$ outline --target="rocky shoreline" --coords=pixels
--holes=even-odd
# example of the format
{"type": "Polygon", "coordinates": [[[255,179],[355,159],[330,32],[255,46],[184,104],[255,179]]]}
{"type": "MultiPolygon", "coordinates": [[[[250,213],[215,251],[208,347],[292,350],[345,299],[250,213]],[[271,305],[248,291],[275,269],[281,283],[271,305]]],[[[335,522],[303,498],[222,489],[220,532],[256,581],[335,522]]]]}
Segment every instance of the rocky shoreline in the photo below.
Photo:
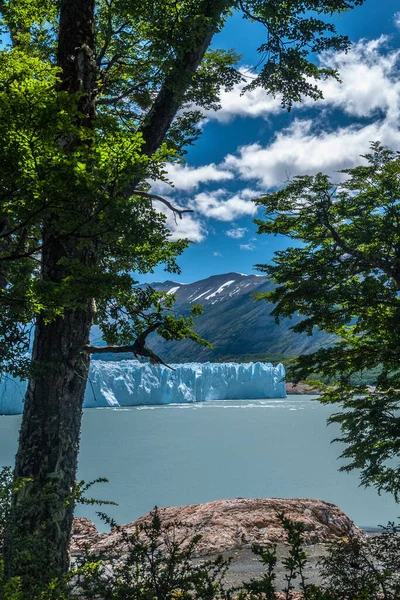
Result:
{"type": "Polygon", "coordinates": [[[308,384],[302,383],[301,382],[296,384],[292,382],[286,382],[286,391],[287,395],[320,395],[321,390],[308,384]]]}
{"type": "MultiPolygon", "coordinates": [[[[321,584],[319,561],[325,554],[329,542],[353,536],[362,538],[367,534],[360,529],[334,504],[318,500],[300,499],[261,498],[257,499],[236,498],[186,506],[162,508],[157,510],[164,528],[173,532],[174,541],[182,542],[182,547],[196,535],[202,536],[197,548],[197,561],[213,558],[220,554],[225,558],[230,558],[231,562],[224,580],[227,587],[237,587],[253,578],[260,578],[266,569],[250,549],[253,544],[266,546],[276,545],[278,562],[275,570],[277,591],[284,589],[286,572],[281,561],[287,556],[289,548],[286,542],[286,534],[278,517],[278,513],[282,513],[293,522],[302,523],[304,530],[304,540],[307,557],[304,573],[308,583],[321,584]]],[[[123,555],[127,550],[127,538],[136,534],[138,529],[150,523],[152,515],[148,513],[133,522],[114,529],[109,533],[100,533],[92,522],[85,518],[78,518],[74,520],[71,548],[72,557],[80,555],[84,547],[91,553],[107,557],[115,557],[123,555]]],[[[278,592],[277,599],[282,596],[278,592]]]]}
{"type": "MultiPolygon", "coordinates": [[[[365,535],[337,506],[331,503],[312,499],[291,499],[269,498],[250,499],[246,498],[236,498],[179,507],[159,508],[158,512],[163,525],[173,529],[175,541],[184,543],[200,533],[201,539],[196,547],[198,555],[208,555],[236,551],[249,550],[253,544],[268,546],[274,543],[285,543],[286,535],[277,515],[283,513],[292,521],[304,525],[304,545],[321,544],[344,537],[365,535]]],[[[74,522],[71,546],[71,555],[81,554],[83,546],[87,546],[91,552],[104,555],[126,552],[126,538],[150,523],[151,514],[149,513],[131,523],[112,529],[110,533],[100,533],[89,519],[76,518],[74,522]]]]}

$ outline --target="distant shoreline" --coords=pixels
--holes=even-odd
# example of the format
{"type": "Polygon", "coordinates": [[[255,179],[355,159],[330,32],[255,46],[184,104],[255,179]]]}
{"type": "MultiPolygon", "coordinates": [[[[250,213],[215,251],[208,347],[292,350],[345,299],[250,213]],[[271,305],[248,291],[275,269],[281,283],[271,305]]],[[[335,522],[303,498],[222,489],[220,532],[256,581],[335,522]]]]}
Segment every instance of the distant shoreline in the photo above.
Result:
{"type": "Polygon", "coordinates": [[[321,390],[313,387],[307,384],[303,383],[294,384],[293,382],[286,382],[286,393],[289,395],[309,395],[307,394],[314,395],[321,395],[321,390]]]}

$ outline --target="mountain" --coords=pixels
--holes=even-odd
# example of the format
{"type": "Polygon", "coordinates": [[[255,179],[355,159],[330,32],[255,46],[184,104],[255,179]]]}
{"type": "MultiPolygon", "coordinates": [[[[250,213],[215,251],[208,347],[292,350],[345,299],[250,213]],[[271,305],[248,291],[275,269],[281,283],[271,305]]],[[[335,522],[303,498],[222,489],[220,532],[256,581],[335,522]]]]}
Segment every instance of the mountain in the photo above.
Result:
{"type": "Polygon", "coordinates": [[[253,360],[277,360],[309,352],[328,343],[328,335],[318,332],[312,336],[294,333],[289,329],[298,319],[285,319],[278,325],[270,314],[274,305],[263,300],[257,302],[254,297],[254,293],[270,291],[272,285],[264,276],[243,274],[232,272],[207,278],[193,283],[185,284],[169,281],[153,283],[151,287],[176,295],[176,311],[187,316],[193,303],[202,303],[204,313],[196,321],[195,328],[198,333],[213,344],[213,350],[201,346],[189,340],[184,340],[177,342],[167,342],[155,335],[148,344],[168,362],[178,362],[236,360],[242,361],[253,360]]]}

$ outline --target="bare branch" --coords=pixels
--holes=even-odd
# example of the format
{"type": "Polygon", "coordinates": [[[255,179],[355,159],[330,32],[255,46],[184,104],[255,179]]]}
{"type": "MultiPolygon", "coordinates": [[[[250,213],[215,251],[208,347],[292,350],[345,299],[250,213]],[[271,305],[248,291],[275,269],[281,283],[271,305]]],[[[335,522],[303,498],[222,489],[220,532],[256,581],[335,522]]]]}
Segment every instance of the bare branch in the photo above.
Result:
{"type": "Polygon", "coordinates": [[[135,357],[141,356],[150,359],[150,363],[164,366],[174,371],[175,369],[166,363],[157,355],[151,350],[146,347],[139,351],[138,351],[136,347],[134,343],[133,345],[119,346],[96,346],[88,345],[83,348],[83,351],[89,354],[102,354],[111,353],[115,354],[124,353],[133,353],[135,357]]]}
{"type": "Polygon", "coordinates": [[[158,195],[138,190],[133,190],[132,194],[143,197],[156,200],[162,203],[168,207],[173,213],[178,215],[181,220],[184,213],[190,213],[195,212],[191,209],[179,209],[171,204],[169,201],[162,197],[158,195]]]}
{"type": "Polygon", "coordinates": [[[145,343],[149,334],[153,332],[164,323],[161,321],[157,321],[151,325],[137,337],[136,341],[132,345],[116,346],[98,346],[86,345],[83,349],[83,351],[90,354],[121,353],[133,353],[135,357],[141,356],[150,359],[151,364],[163,365],[171,370],[175,370],[150,349],[146,347],[145,343]]]}

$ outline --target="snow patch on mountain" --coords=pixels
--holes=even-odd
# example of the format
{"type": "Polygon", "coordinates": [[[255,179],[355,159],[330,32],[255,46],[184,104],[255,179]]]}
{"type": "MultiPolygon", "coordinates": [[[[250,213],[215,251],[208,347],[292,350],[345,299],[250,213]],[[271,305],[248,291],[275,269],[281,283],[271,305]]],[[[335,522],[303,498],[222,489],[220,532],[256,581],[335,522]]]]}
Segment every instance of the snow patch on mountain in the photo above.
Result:
{"type": "MultiPolygon", "coordinates": [[[[192,303],[206,295],[208,293],[212,291],[213,290],[209,289],[207,290],[194,298],[195,299],[190,300],[190,303],[192,303]]],[[[191,297],[192,296],[189,296],[189,300],[191,297]]]]}
{"type": "Polygon", "coordinates": [[[213,298],[219,294],[227,287],[235,283],[235,280],[230,280],[221,285],[216,291],[205,297],[205,300],[209,300],[209,299],[213,298]]]}

